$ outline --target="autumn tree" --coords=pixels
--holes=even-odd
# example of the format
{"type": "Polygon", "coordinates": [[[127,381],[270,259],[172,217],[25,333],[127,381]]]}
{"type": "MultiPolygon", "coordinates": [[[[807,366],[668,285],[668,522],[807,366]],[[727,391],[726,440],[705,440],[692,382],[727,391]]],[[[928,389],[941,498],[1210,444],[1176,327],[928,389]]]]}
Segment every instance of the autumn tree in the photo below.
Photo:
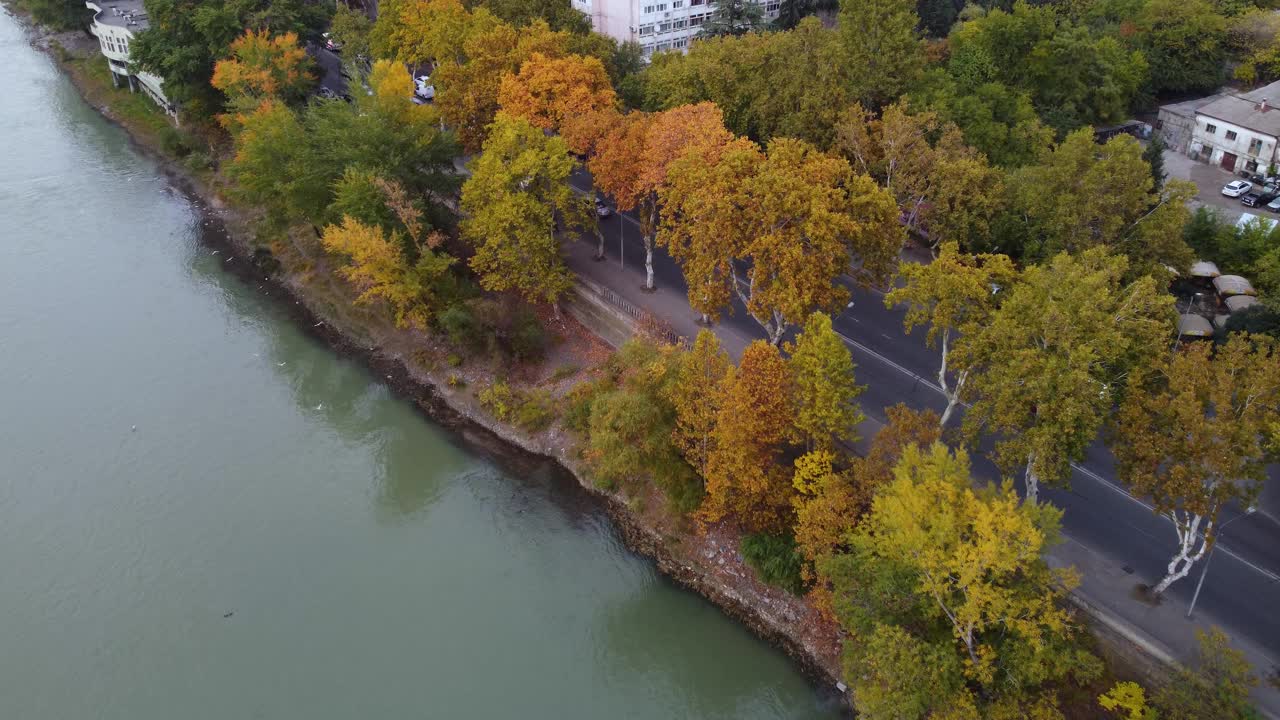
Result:
{"type": "Polygon", "coordinates": [[[1248,660],[1239,650],[1231,647],[1229,637],[1216,627],[1207,632],[1197,629],[1198,652],[1195,662],[1178,670],[1173,679],[1154,693],[1153,703],[1163,720],[1198,720],[1202,718],[1222,718],[1226,720],[1243,720],[1259,717],[1250,702],[1250,690],[1259,683],[1248,660]]]}
{"type": "Polygon", "coordinates": [[[904,239],[893,198],[866,176],[855,174],[845,160],[821,153],[803,141],[783,138],[771,141],[766,154],[749,143],[734,143],[713,162],[688,157],[673,165],[669,184],[662,193],[664,212],[661,242],[682,266],[690,286],[689,299],[695,309],[716,318],[726,298],[736,295],[765,330],[771,343],[777,344],[790,327],[801,322],[816,310],[834,312],[847,301],[847,289],[834,281],[843,274],[854,273],[863,283],[872,284],[885,279],[904,239]]]}
{"type": "Polygon", "coordinates": [[[675,408],[676,418],[673,434],[673,441],[690,465],[704,477],[707,473],[707,461],[714,447],[716,421],[720,408],[720,389],[731,365],[728,354],[723,350],[714,332],[704,329],[699,332],[691,349],[683,355],[675,381],[669,389],[669,398],[675,408]]]}
{"type": "Polygon", "coordinates": [[[803,569],[805,580],[818,580],[816,590],[821,593],[826,590],[826,577],[812,572],[819,560],[844,547],[846,539],[870,505],[875,492],[891,480],[894,467],[907,447],[916,445],[926,447],[939,440],[940,432],[936,414],[931,411],[915,411],[901,404],[886,408],[887,422],[875,436],[865,457],[845,457],[846,467],[837,467],[841,457],[830,450],[814,450],[796,459],[793,474],[795,522],[793,530],[798,550],[807,562],[803,569]]]}
{"type": "Polygon", "coordinates": [[[598,188],[613,197],[619,210],[626,211],[637,210],[646,254],[646,288],[654,289],[653,254],[659,218],[659,192],[666,186],[669,166],[684,155],[705,157],[728,143],[733,137],[724,127],[720,110],[710,103],[700,103],[652,114],[630,113],[596,144],[596,152],[588,166],[598,188]]]}
{"type": "Polygon", "coordinates": [[[296,158],[298,149],[307,141],[306,132],[296,113],[280,101],[268,99],[240,122],[240,129],[235,140],[235,153],[227,168],[227,175],[234,180],[234,194],[243,199],[249,199],[272,210],[271,216],[281,218],[296,217],[296,208],[294,176],[290,169],[296,158]]]}
{"type": "Polygon", "coordinates": [[[857,70],[858,76],[854,80],[854,96],[870,107],[876,107],[894,100],[916,81],[923,69],[925,59],[923,45],[917,31],[919,20],[914,10],[914,4],[897,0],[842,0],[840,4],[839,27],[846,63],[857,70]]]}
{"type": "Polygon", "coordinates": [[[926,343],[931,347],[941,347],[941,360],[937,378],[948,404],[938,421],[944,427],[961,397],[969,371],[963,368],[955,374],[955,383],[951,383],[949,363],[952,336],[967,324],[983,325],[1012,285],[1017,273],[1010,259],[1003,255],[972,255],[961,253],[955,242],[942,245],[939,256],[926,265],[906,260],[900,263],[899,274],[903,282],[884,296],[886,309],[905,303],[904,331],[910,333],[916,326],[927,325],[926,343]]]}
{"type": "Polygon", "coordinates": [[[349,264],[338,271],[361,292],[355,302],[367,304],[382,300],[393,309],[397,326],[425,329],[436,304],[436,288],[455,260],[424,245],[419,247],[417,262],[409,263],[402,249],[403,241],[394,234],[388,234],[379,227],[366,225],[347,216],[340,224],[326,227],[320,241],[328,252],[347,258],[349,264]]]}
{"type": "Polygon", "coordinates": [[[995,437],[995,459],[1007,475],[1022,467],[1028,503],[1036,503],[1040,482],[1061,483],[1069,479],[1071,462],[1079,460],[1102,426],[1129,374],[1163,355],[1175,332],[1172,298],[1148,275],[1126,284],[1128,261],[1096,247],[1077,256],[1059,255],[1045,265],[1028,267],[994,313],[966,324],[955,350],[958,369],[968,373],[961,397],[971,402],[964,419],[964,433],[971,441],[984,432],[995,437]]]}
{"type": "Polygon", "coordinates": [[[485,289],[496,291],[515,290],[528,301],[554,304],[572,286],[572,275],[562,260],[556,229],[556,217],[561,216],[569,227],[584,227],[591,215],[590,202],[575,192],[569,182],[574,164],[562,139],[545,134],[524,119],[499,115],[492,127],[482,154],[472,161],[471,175],[462,188],[462,236],[477,249],[470,262],[485,289]]]}
{"type": "Polygon", "coordinates": [[[878,179],[897,199],[909,230],[926,233],[933,248],[946,241],[955,241],[967,248],[988,234],[990,218],[998,214],[1003,204],[1003,174],[987,164],[986,158],[965,144],[959,129],[953,124],[941,122],[932,111],[910,113],[902,103],[896,103],[885,108],[879,118],[874,118],[859,105],[855,105],[843,114],[836,128],[836,146],[858,170],[878,179]]]}
{"type": "Polygon", "coordinates": [[[791,429],[791,382],[787,366],[776,347],[762,341],[755,341],[745,349],[738,367],[730,369],[721,384],[720,401],[705,479],[707,494],[697,515],[703,523],[714,523],[730,517],[748,531],[776,531],[784,527],[790,507],[791,478],[776,460],[791,429]]]}
{"type": "Polygon", "coordinates": [[[724,36],[739,36],[765,28],[764,9],[762,5],[754,0],[720,0],[699,31],[699,36],[709,38],[724,36]]]}
{"type": "Polygon", "coordinates": [[[814,312],[809,318],[794,344],[787,343],[788,363],[793,384],[795,411],[793,423],[795,431],[810,449],[830,449],[837,445],[857,441],[856,428],[865,418],[855,401],[864,388],[855,383],[853,360],[846,345],[833,329],[830,317],[822,312],[814,312]]]}
{"type": "Polygon", "coordinates": [[[836,615],[854,639],[846,644],[845,671],[859,714],[874,718],[922,717],[956,708],[1053,707],[1054,699],[1043,686],[1070,678],[1087,681],[1098,673],[1101,663],[1075,644],[1079,629],[1061,598],[1075,583],[1074,571],[1049,569],[1042,554],[1056,540],[1060,512],[1052,507],[1021,503],[1010,485],[975,490],[966,453],[953,453],[939,443],[927,450],[908,446],[889,483],[874,498],[870,512],[847,538],[848,551],[828,557],[821,563],[833,583],[836,615]]]}
{"type": "Polygon", "coordinates": [[[212,86],[225,94],[229,99],[232,113],[219,116],[219,120],[226,128],[237,128],[247,114],[268,98],[278,98],[286,102],[296,101],[302,98],[314,82],[311,60],[299,45],[297,36],[293,33],[274,35],[265,30],[260,31],[248,30],[229,47],[231,56],[216,63],[211,81],[212,86]]]}
{"type": "Polygon", "coordinates": [[[566,118],[590,115],[615,109],[617,100],[603,65],[598,58],[573,55],[561,58],[550,58],[535,52],[521,67],[519,73],[505,76],[501,81],[498,97],[499,105],[506,114],[525,118],[536,127],[551,130],[558,130],[566,118]]]}
{"type": "Polygon", "coordinates": [[[361,58],[369,59],[371,53],[370,36],[373,30],[373,23],[363,9],[354,8],[342,3],[338,3],[330,27],[330,32],[333,39],[341,45],[348,58],[347,62],[354,60],[361,63],[360,67],[367,69],[367,62],[361,58]]]}
{"type": "Polygon", "coordinates": [[[1169,180],[1159,192],[1155,190],[1150,165],[1143,157],[1142,147],[1130,136],[1122,134],[1099,146],[1088,128],[1069,134],[1041,164],[1026,167],[1014,174],[1009,185],[1014,191],[1013,203],[1018,216],[1025,219],[1028,237],[1025,253],[1030,258],[1046,258],[1063,251],[1074,252],[1101,245],[1129,256],[1133,273],[1165,273],[1165,265],[1181,271],[1190,265],[1193,254],[1182,239],[1182,229],[1191,216],[1186,202],[1195,195],[1195,186],[1183,180],[1169,180]]]}
{"type": "Polygon", "coordinates": [[[370,47],[376,57],[391,59],[416,66],[431,62],[444,64],[465,62],[467,55],[464,49],[466,42],[476,35],[489,31],[503,23],[482,7],[469,11],[460,0],[381,0],[378,7],[378,16],[369,36],[370,47]]]}
{"type": "Polygon", "coordinates": [[[1276,449],[1268,446],[1268,427],[1280,418],[1280,348],[1273,339],[1263,336],[1236,335],[1215,351],[1210,344],[1186,345],[1156,367],[1145,381],[1128,394],[1116,420],[1113,443],[1119,475],[1131,488],[1135,496],[1150,498],[1156,511],[1171,519],[1178,542],[1163,579],[1151,590],[1157,596],[1189,573],[1194,563],[1203,558],[1215,542],[1219,515],[1224,505],[1235,500],[1242,506],[1252,503],[1266,477],[1266,465],[1277,457],[1276,449]]]}

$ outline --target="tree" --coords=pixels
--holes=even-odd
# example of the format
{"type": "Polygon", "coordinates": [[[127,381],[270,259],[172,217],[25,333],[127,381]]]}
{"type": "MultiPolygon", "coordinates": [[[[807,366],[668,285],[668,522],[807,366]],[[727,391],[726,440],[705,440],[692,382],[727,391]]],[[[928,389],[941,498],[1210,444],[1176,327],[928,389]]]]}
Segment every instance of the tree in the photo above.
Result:
{"type": "Polygon", "coordinates": [[[890,483],[877,493],[870,511],[848,538],[849,551],[829,557],[821,563],[834,583],[836,617],[856,640],[846,645],[846,673],[859,712],[875,718],[923,717],[934,710],[985,703],[994,709],[1015,699],[1026,707],[1052,703],[1052,696],[1028,697],[1048,683],[1096,676],[1100,662],[1075,645],[1079,628],[1060,600],[1076,582],[1073,570],[1050,570],[1042,555],[1056,539],[1060,510],[1020,502],[1010,485],[975,491],[966,454],[935,443],[930,450],[907,447],[890,483]],[[904,671],[911,682],[895,677],[904,671]]]}
{"type": "Polygon", "coordinates": [[[710,103],[700,103],[651,114],[631,113],[597,144],[596,153],[588,164],[597,187],[613,197],[619,211],[637,210],[646,254],[646,289],[655,288],[652,258],[659,217],[659,193],[667,183],[668,168],[678,159],[686,155],[705,157],[726,145],[733,137],[724,127],[720,110],[710,103]]]}
{"type": "Polygon", "coordinates": [[[236,127],[246,113],[257,107],[265,98],[278,98],[286,102],[294,102],[302,99],[315,81],[311,73],[312,63],[298,43],[298,37],[291,32],[273,36],[268,32],[249,30],[230,45],[231,58],[217,61],[210,83],[229,98],[231,107],[240,115],[221,115],[218,120],[226,127],[236,127]]]}
{"type": "Polygon", "coordinates": [[[561,58],[550,58],[535,52],[521,67],[518,74],[505,76],[501,82],[498,97],[499,104],[506,114],[525,118],[536,127],[557,131],[566,118],[610,111],[615,108],[617,101],[603,65],[597,58],[572,55],[561,58]]]}
{"type": "Polygon", "coordinates": [[[954,387],[950,382],[948,365],[952,335],[968,324],[983,326],[1013,284],[1017,274],[1011,260],[1005,255],[963,255],[954,242],[942,245],[940,255],[927,265],[904,261],[898,267],[903,283],[884,296],[886,309],[905,303],[907,308],[904,318],[904,331],[909,333],[919,325],[928,325],[927,343],[930,347],[941,346],[941,361],[938,373],[938,383],[947,399],[947,405],[939,420],[940,427],[945,426],[961,396],[970,371],[963,369],[956,373],[954,387]]]}
{"type": "Polygon", "coordinates": [[[359,59],[371,57],[370,39],[374,24],[363,10],[354,8],[343,3],[338,3],[330,27],[330,32],[333,39],[341,44],[348,57],[359,59]]]}
{"type": "Polygon", "coordinates": [[[1111,711],[1114,716],[1123,720],[1157,720],[1157,716],[1154,710],[1147,705],[1145,690],[1135,682],[1119,682],[1098,698],[1099,704],[1103,709],[1111,711]]]}
{"type": "Polygon", "coordinates": [[[675,408],[676,420],[671,439],[687,461],[702,476],[706,476],[708,459],[714,447],[716,421],[720,408],[720,388],[731,366],[728,354],[722,349],[718,338],[712,331],[704,329],[699,332],[692,348],[682,358],[676,378],[669,391],[669,399],[675,408]]]}
{"type": "Polygon", "coordinates": [[[791,482],[776,458],[790,430],[791,411],[788,367],[775,346],[756,340],[744,350],[739,366],[730,370],[721,385],[721,397],[712,448],[707,459],[706,496],[697,515],[702,522],[711,524],[730,517],[749,531],[776,531],[784,528],[790,507],[791,482]]]}
{"type": "Polygon", "coordinates": [[[777,344],[791,326],[805,320],[814,310],[834,311],[847,301],[847,290],[834,280],[845,273],[856,273],[860,281],[869,284],[885,279],[904,238],[893,199],[865,176],[855,175],[846,161],[822,153],[802,141],[782,138],[771,141],[766,154],[749,143],[733,143],[714,162],[688,157],[673,165],[669,185],[662,194],[664,213],[661,241],[681,265],[690,286],[689,299],[694,308],[714,318],[732,295],[737,295],[754,319],[766,330],[771,343],[777,344]],[[850,266],[855,255],[861,263],[856,270],[850,266]]]}
{"type": "Polygon", "coordinates": [[[995,459],[1006,474],[1023,466],[1027,501],[1036,503],[1040,482],[1061,483],[1069,478],[1071,462],[1079,460],[1111,411],[1113,401],[1131,373],[1161,356],[1174,334],[1172,299],[1149,275],[1125,284],[1128,261],[1096,247],[1077,256],[1059,255],[1046,265],[1028,267],[995,312],[981,321],[966,323],[956,347],[957,367],[968,374],[961,397],[972,403],[964,418],[964,434],[972,440],[982,432],[995,436],[995,459]]]}
{"type": "Polygon", "coordinates": [[[460,0],[380,0],[377,19],[369,36],[370,48],[376,57],[392,59],[415,66],[431,62],[442,64],[464,63],[467,58],[466,43],[476,36],[493,30],[503,24],[487,10],[481,7],[470,12],[460,0]]]}
{"type": "Polygon", "coordinates": [[[233,181],[234,193],[243,199],[249,199],[268,208],[273,216],[284,218],[297,218],[295,185],[296,179],[290,169],[297,156],[298,150],[307,140],[307,133],[297,115],[280,101],[269,99],[244,118],[235,141],[235,153],[226,170],[233,181]]]}
{"type": "Polygon", "coordinates": [[[1152,138],[1143,152],[1143,157],[1150,167],[1153,185],[1152,189],[1154,193],[1161,193],[1167,176],[1164,166],[1164,153],[1167,147],[1160,135],[1156,133],[1152,138]]]}
{"type": "Polygon", "coordinates": [[[367,304],[380,300],[387,302],[394,312],[397,326],[425,329],[436,305],[436,288],[455,260],[444,253],[437,254],[428,246],[420,246],[416,263],[409,264],[402,250],[402,240],[394,234],[388,235],[379,227],[367,225],[348,217],[339,224],[326,227],[321,239],[326,251],[349,258],[350,264],[338,272],[362,292],[355,302],[367,304]]]}
{"type": "Polygon", "coordinates": [[[1154,94],[1183,93],[1198,91],[1209,92],[1220,86],[1223,80],[1226,57],[1226,20],[1208,0],[1147,0],[1136,18],[1137,37],[1150,68],[1150,84],[1154,94]]]}
{"type": "Polygon", "coordinates": [[[867,106],[878,107],[897,98],[919,78],[924,66],[924,50],[916,29],[919,21],[911,4],[900,0],[840,0],[839,29],[847,63],[858,70],[859,76],[854,80],[855,96],[867,106]]]}
{"type": "Polygon", "coordinates": [[[847,347],[834,330],[829,316],[821,312],[813,312],[793,344],[787,343],[788,363],[794,390],[795,413],[793,423],[795,432],[804,440],[809,448],[831,449],[837,445],[856,442],[856,428],[865,418],[855,401],[864,388],[856,384],[854,376],[854,363],[847,347]]]}
{"type": "Polygon", "coordinates": [[[560,215],[569,227],[584,227],[592,211],[587,200],[576,193],[568,181],[575,165],[562,139],[545,134],[525,119],[499,115],[493,124],[482,154],[471,162],[471,175],[462,188],[462,236],[477,249],[469,264],[479,274],[482,287],[492,291],[517,290],[527,301],[555,303],[572,286],[572,275],[563,262],[556,233],[556,216],[560,215]]]}
{"type": "Polygon", "coordinates": [[[69,0],[23,0],[18,5],[29,12],[37,23],[50,27],[56,30],[67,31],[85,27],[88,23],[89,15],[82,4],[69,0]]]}
{"type": "Polygon", "coordinates": [[[1216,627],[1209,632],[1196,631],[1199,648],[1198,661],[1194,667],[1180,669],[1173,680],[1156,692],[1153,702],[1163,719],[1170,720],[1195,720],[1199,718],[1222,718],[1226,720],[1243,720],[1257,716],[1250,706],[1249,691],[1257,682],[1250,664],[1241,652],[1231,647],[1228,636],[1216,627]]]}
{"type": "Polygon", "coordinates": [[[1182,229],[1191,217],[1186,203],[1195,193],[1195,186],[1181,180],[1169,181],[1161,191],[1155,191],[1151,164],[1143,158],[1143,148],[1129,135],[1120,135],[1099,146],[1087,128],[1069,134],[1039,165],[1022,168],[1009,182],[1014,194],[1013,205],[1026,224],[1028,258],[1046,258],[1063,251],[1074,252],[1101,245],[1129,256],[1133,273],[1167,275],[1166,266],[1179,271],[1188,268],[1194,257],[1182,238],[1182,229]],[[1051,186],[1054,192],[1043,192],[1051,186]]]}
{"type": "Polygon", "coordinates": [[[1276,457],[1266,438],[1270,424],[1280,417],[1280,350],[1271,338],[1238,334],[1216,350],[1209,344],[1186,345],[1154,369],[1145,382],[1128,395],[1117,416],[1113,443],[1119,475],[1137,496],[1150,498],[1157,512],[1171,519],[1179,544],[1163,578],[1151,591],[1157,596],[1188,573],[1215,543],[1218,517],[1223,505],[1234,500],[1245,506],[1254,500],[1265,478],[1265,466],[1276,457]]]}
{"type": "Polygon", "coordinates": [[[470,32],[461,46],[465,61],[442,62],[432,76],[438,92],[436,103],[444,120],[457,134],[465,149],[470,153],[479,150],[499,108],[499,91],[504,77],[519,72],[523,64],[537,52],[547,58],[558,58],[567,55],[568,33],[551,31],[545,22],[538,20],[525,27],[518,29],[504,23],[491,24],[470,32]]]}
{"type": "Polygon", "coordinates": [[[1062,132],[1072,130],[1088,124],[1109,125],[1121,122],[1128,118],[1132,101],[1147,79],[1149,65],[1140,50],[1126,51],[1115,38],[1108,36],[1095,36],[1087,28],[1064,26],[1049,39],[1040,42],[1026,59],[1029,75],[1028,88],[1047,123],[1062,132]]]}
{"type": "Polygon", "coordinates": [[[895,197],[904,214],[907,227],[913,231],[926,233],[933,248],[945,241],[956,240],[967,247],[988,233],[990,218],[997,214],[1002,204],[1002,174],[988,166],[985,158],[964,143],[959,129],[954,125],[939,122],[935,114],[928,111],[911,114],[903,104],[896,103],[885,108],[879,119],[873,119],[859,104],[851,107],[836,126],[836,145],[858,170],[877,178],[895,197]]]}
{"type": "Polygon", "coordinates": [[[699,37],[738,36],[765,28],[764,11],[763,6],[754,0],[719,0],[714,10],[706,20],[699,33],[699,37]]]}
{"type": "Polygon", "coordinates": [[[777,30],[792,30],[806,17],[812,14],[815,9],[813,0],[782,0],[777,18],[772,23],[777,30]]]}
{"type": "Polygon", "coordinates": [[[265,30],[278,35],[291,32],[304,41],[316,40],[329,21],[332,5],[325,3],[295,2],[291,0],[247,0],[236,2],[225,0],[148,0],[146,8],[150,25],[131,44],[130,53],[132,61],[145,70],[164,78],[166,96],[197,116],[210,115],[220,109],[221,99],[209,82],[217,59],[225,57],[231,44],[247,30],[265,30]]]}
{"type": "Polygon", "coordinates": [[[573,7],[570,0],[482,0],[475,4],[486,8],[499,18],[516,27],[526,26],[536,21],[544,21],[552,30],[569,32],[579,35],[585,35],[591,32],[591,22],[588,15],[573,7]]]}
{"type": "Polygon", "coordinates": [[[953,123],[960,128],[965,143],[982,153],[994,165],[1005,168],[1014,168],[1034,162],[1049,148],[1053,139],[1053,131],[1042,123],[1027,92],[995,81],[984,81],[975,85],[961,84],[945,70],[935,69],[927,72],[919,88],[913,89],[908,102],[911,107],[927,108],[937,113],[940,120],[953,123]]]}

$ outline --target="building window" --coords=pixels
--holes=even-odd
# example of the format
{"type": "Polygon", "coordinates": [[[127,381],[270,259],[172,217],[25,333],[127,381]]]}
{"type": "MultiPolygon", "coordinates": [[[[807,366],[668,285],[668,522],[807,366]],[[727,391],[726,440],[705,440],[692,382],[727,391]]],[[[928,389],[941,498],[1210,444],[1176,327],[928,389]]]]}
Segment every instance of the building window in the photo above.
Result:
{"type": "Polygon", "coordinates": [[[689,0],[689,6],[699,6],[704,4],[706,0],[689,0]]]}
{"type": "Polygon", "coordinates": [[[641,25],[638,34],[641,36],[651,35],[654,31],[654,25],[641,25]]]}
{"type": "Polygon", "coordinates": [[[673,41],[672,44],[674,48],[683,48],[687,47],[688,43],[687,38],[680,38],[673,41]]]}
{"type": "Polygon", "coordinates": [[[666,33],[671,31],[672,27],[672,22],[663,22],[658,25],[658,33],[666,33]]]}
{"type": "Polygon", "coordinates": [[[773,2],[768,2],[765,7],[766,12],[770,13],[778,11],[780,7],[780,1],[773,2]]]}
{"type": "Polygon", "coordinates": [[[1234,141],[1237,137],[1237,132],[1228,130],[1225,134],[1225,139],[1228,141],[1234,141]]]}
{"type": "Polygon", "coordinates": [[[652,14],[650,13],[665,11],[667,8],[667,4],[663,3],[661,4],[645,6],[643,10],[644,14],[652,14]]]}
{"type": "Polygon", "coordinates": [[[691,16],[688,20],[688,26],[693,27],[699,26],[704,23],[705,15],[698,15],[696,16],[691,16]]]}
{"type": "Polygon", "coordinates": [[[1207,134],[1211,135],[1215,134],[1217,129],[1216,125],[1212,124],[1206,124],[1205,130],[1207,134]]]}
{"type": "Polygon", "coordinates": [[[671,4],[672,9],[678,9],[684,7],[684,0],[674,0],[671,4]]]}
{"type": "Polygon", "coordinates": [[[1262,140],[1255,138],[1250,141],[1249,150],[1249,154],[1257,155],[1261,153],[1262,149],[1262,140]]]}
{"type": "Polygon", "coordinates": [[[1246,162],[1245,167],[1246,171],[1251,172],[1256,172],[1258,168],[1258,163],[1251,160],[1246,162]]]}
{"type": "Polygon", "coordinates": [[[673,22],[673,28],[678,29],[686,28],[687,22],[685,19],[680,19],[673,22]]]}

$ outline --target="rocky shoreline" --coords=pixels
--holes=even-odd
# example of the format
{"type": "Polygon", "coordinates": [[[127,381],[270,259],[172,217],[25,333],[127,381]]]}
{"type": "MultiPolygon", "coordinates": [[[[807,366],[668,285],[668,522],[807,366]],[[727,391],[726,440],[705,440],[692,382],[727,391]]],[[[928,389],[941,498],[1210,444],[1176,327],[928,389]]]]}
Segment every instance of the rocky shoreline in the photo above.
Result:
{"type": "MultiPolygon", "coordinates": [[[[79,77],[67,72],[83,97],[103,116],[124,129],[136,149],[154,161],[177,190],[187,196],[204,214],[202,243],[226,256],[223,268],[278,301],[304,331],[342,355],[359,361],[380,377],[396,393],[417,405],[433,422],[446,426],[485,451],[518,462],[551,460],[601,503],[623,540],[634,553],[653,559],[659,571],[680,585],[703,596],[761,638],[787,653],[826,695],[838,695],[847,706],[847,697],[836,689],[839,677],[839,651],[827,633],[814,633],[811,625],[820,622],[816,611],[800,599],[722,566],[743,566],[736,548],[713,538],[690,547],[645,520],[621,494],[596,488],[579,460],[572,456],[572,441],[559,430],[532,435],[488,415],[471,397],[448,383],[448,373],[426,369],[403,349],[376,342],[365,345],[359,338],[378,335],[378,328],[354,328],[310,294],[304,277],[286,267],[281,273],[265,273],[254,261],[253,234],[247,214],[224,201],[214,189],[152,146],[106,105],[94,103],[79,77]]],[[[26,20],[34,46],[43,50],[66,72],[64,52],[67,42],[83,37],[82,33],[51,33],[26,20]]]]}

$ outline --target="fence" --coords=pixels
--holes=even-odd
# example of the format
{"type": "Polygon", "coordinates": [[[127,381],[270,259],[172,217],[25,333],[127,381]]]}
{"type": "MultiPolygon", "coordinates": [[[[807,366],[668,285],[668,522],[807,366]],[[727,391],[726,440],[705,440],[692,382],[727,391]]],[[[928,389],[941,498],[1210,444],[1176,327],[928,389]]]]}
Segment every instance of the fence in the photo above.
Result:
{"type": "Polygon", "coordinates": [[[589,292],[602,302],[633,320],[638,332],[676,346],[688,346],[689,340],[677,334],[666,321],[617,294],[612,290],[579,275],[578,282],[581,288],[589,292]]]}

